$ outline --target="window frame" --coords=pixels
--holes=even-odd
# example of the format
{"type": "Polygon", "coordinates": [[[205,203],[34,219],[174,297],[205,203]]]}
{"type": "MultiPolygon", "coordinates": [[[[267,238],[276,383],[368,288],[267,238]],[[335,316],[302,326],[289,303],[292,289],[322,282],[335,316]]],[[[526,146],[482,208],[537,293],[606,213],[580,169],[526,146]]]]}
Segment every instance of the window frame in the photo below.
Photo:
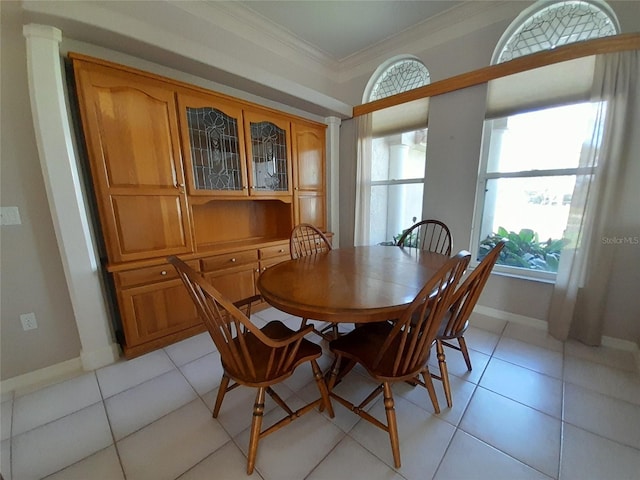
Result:
{"type": "MultiPolygon", "coordinates": [[[[497,119],[491,118],[485,118],[483,126],[481,152],[476,189],[474,213],[472,228],[471,251],[475,252],[469,267],[474,268],[480,263],[477,259],[480,245],[484,216],[484,211],[488,181],[493,179],[510,178],[533,178],[559,176],[576,176],[593,174],[596,167],[582,167],[578,166],[569,168],[547,169],[537,169],[502,172],[487,172],[488,168],[492,129],[488,127],[489,122],[497,119]]],[[[495,264],[493,272],[507,276],[554,283],[558,273],[514,266],[495,264]]],[[[551,109],[564,106],[577,105],[584,103],[594,103],[590,101],[577,101],[579,102],[565,103],[548,106],[541,110],[551,109]]],[[[531,113],[531,110],[523,110],[500,118],[506,118],[522,114],[531,113]]]]}
{"type": "MultiPolygon", "coordinates": [[[[477,256],[479,249],[484,218],[484,211],[487,187],[487,182],[492,179],[507,178],[528,178],[550,176],[593,174],[594,167],[584,168],[579,167],[571,168],[520,171],[516,172],[487,172],[489,160],[489,153],[493,129],[488,128],[488,123],[495,118],[485,118],[483,125],[476,191],[472,225],[470,247],[474,253],[469,268],[475,268],[479,263],[477,256]]],[[[521,12],[505,31],[497,43],[491,59],[491,65],[497,65],[504,61],[502,57],[506,46],[514,38],[521,34],[523,27],[542,12],[572,3],[579,3],[588,4],[591,9],[597,10],[611,22],[616,34],[620,33],[620,25],[614,11],[605,1],[598,0],[564,0],[559,2],[538,1],[521,12]]],[[[558,273],[519,267],[495,264],[493,271],[502,275],[554,283],[558,273]]],[[[579,101],[560,101],[541,107],[545,109],[583,103],[579,101]]],[[[506,118],[532,111],[532,109],[524,107],[500,118],[506,118]]],[[[570,45],[570,43],[556,43],[552,48],[557,46],[570,45]]],[[[546,51],[543,47],[537,51],[546,51]]],[[[515,59],[523,57],[512,57],[515,59]]]]}
{"type": "MultiPolygon", "coordinates": [[[[420,210],[420,217],[417,221],[421,220],[424,200],[424,193],[426,185],[426,175],[423,171],[423,177],[418,177],[403,179],[371,180],[369,183],[371,190],[371,194],[372,196],[373,188],[381,186],[383,187],[407,185],[415,185],[417,184],[422,185],[422,202],[420,210]]],[[[372,137],[372,141],[389,137],[393,135],[401,135],[413,133],[420,130],[424,130],[426,139],[428,128],[426,126],[422,129],[413,129],[392,134],[387,134],[375,135],[372,137]]],[[[424,152],[425,160],[425,172],[426,170],[426,147],[424,152]]],[[[386,241],[393,241],[393,235],[391,239],[386,241]]],[[[372,165],[374,160],[372,156],[372,165]]],[[[371,215],[371,210],[368,214],[371,215]]],[[[371,232],[371,226],[370,228],[370,234],[371,232]]]]}

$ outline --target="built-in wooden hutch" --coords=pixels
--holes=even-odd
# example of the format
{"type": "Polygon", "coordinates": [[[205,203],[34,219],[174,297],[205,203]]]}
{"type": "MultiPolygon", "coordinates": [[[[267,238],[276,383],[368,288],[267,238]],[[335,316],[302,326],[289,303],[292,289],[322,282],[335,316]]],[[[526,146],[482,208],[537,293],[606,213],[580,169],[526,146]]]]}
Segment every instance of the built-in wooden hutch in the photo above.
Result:
{"type": "Polygon", "coordinates": [[[289,257],[288,240],[291,229],[296,223],[311,223],[326,232],[325,125],[163,77],[75,53],[68,54],[72,61],[80,114],[106,256],[106,269],[112,275],[122,329],[120,341],[126,357],[134,357],[205,330],[187,293],[173,268],[165,260],[168,255],[177,255],[205,274],[218,289],[234,301],[257,293],[255,283],[261,271],[289,257]]]}

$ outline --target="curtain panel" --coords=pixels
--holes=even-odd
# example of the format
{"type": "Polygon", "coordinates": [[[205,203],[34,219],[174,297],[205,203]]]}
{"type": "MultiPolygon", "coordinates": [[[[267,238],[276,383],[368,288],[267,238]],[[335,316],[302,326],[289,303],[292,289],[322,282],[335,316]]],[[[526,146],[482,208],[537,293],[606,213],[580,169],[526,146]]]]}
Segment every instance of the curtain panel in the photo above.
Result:
{"type": "Polygon", "coordinates": [[[372,122],[373,114],[370,113],[357,117],[357,159],[356,182],[355,220],[354,243],[355,246],[369,245],[370,223],[371,174],[372,150],[372,122]]]}
{"type": "Polygon", "coordinates": [[[624,180],[631,163],[640,160],[640,153],[632,140],[634,135],[638,135],[639,125],[633,125],[633,119],[640,111],[640,50],[597,55],[591,101],[600,103],[600,109],[590,144],[583,147],[580,164],[588,173],[578,175],[570,208],[569,219],[565,235],[572,243],[563,250],[548,315],[549,333],[561,340],[573,337],[589,345],[600,345],[602,336],[604,316],[615,249],[605,241],[619,231],[619,208],[623,197],[629,193],[623,191],[624,180]]]}

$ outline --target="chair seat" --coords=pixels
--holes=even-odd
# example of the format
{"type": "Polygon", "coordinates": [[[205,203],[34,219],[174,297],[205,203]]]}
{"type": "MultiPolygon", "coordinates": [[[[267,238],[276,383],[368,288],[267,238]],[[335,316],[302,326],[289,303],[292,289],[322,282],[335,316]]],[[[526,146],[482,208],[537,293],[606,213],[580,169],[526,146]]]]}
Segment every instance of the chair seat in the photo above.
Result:
{"type": "Polygon", "coordinates": [[[460,329],[455,332],[451,332],[450,334],[445,334],[449,321],[451,317],[451,313],[447,312],[436,334],[436,339],[441,340],[448,340],[457,338],[464,334],[467,329],[469,324],[468,319],[460,329]]]}
{"type": "Polygon", "coordinates": [[[393,323],[387,322],[365,324],[343,336],[330,342],[329,347],[332,352],[359,362],[365,367],[371,376],[381,381],[396,381],[413,377],[419,373],[419,369],[414,372],[409,372],[405,375],[400,377],[393,372],[395,362],[401,339],[397,336],[386,351],[379,363],[376,365],[376,358],[394,327],[393,323]]]}
{"type": "MultiPolygon", "coordinates": [[[[246,346],[251,355],[255,370],[255,378],[250,378],[235,371],[232,365],[228,365],[223,361],[223,366],[228,375],[238,383],[250,386],[267,386],[289,377],[299,364],[318,358],[323,354],[320,346],[306,339],[302,340],[291,366],[278,377],[270,376],[268,371],[269,359],[273,349],[262,342],[251,332],[247,332],[244,336],[246,346]]],[[[296,333],[280,321],[272,321],[260,329],[269,338],[276,340],[286,338],[296,333]]],[[[233,341],[238,349],[242,349],[240,340],[237,336],[233,341]]]]}

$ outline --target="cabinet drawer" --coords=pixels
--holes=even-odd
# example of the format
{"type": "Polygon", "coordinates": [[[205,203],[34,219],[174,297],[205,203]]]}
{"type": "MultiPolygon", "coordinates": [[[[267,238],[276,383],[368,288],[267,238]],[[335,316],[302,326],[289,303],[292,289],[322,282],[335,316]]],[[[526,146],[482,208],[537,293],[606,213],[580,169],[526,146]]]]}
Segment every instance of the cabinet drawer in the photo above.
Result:
{"type": "Polygon", "coordinates": [[[257,250],[248,250],[230,254],[218,255],[202,259],[202,270],[206,272],[209,271],[213,271],[222,268],[226,268],[248,263],[257,262],[258,258],[258,254],[257,250]]]}
{"type": "Polygon", "coordinates": [[[260,265],[260,270],[261,272],[272,266],[280,263],[286,261],[290,260],[290,256],[288,254],[287,256],[283,256],[270,258],[265,260],[261,260],[260,265]]]}
{"type": "Polygon", "coordinates": [[[261,260],[277,257],[289,255],[289,244],[283,244],[279,245],[261,248],[259,250],[261,260]]]}
{"type": "MultiPolygon", "coordinates": [[[[121,288],[125,288],[138,285],[179,278],[178,274],[174,267],[168,263],[161,265],[120,272],[115,273],[116,282],[121,288]]],[[[187,264],[195,270],[199,270],[199,266],[198,261],[188,261],[187,264]]]]}

